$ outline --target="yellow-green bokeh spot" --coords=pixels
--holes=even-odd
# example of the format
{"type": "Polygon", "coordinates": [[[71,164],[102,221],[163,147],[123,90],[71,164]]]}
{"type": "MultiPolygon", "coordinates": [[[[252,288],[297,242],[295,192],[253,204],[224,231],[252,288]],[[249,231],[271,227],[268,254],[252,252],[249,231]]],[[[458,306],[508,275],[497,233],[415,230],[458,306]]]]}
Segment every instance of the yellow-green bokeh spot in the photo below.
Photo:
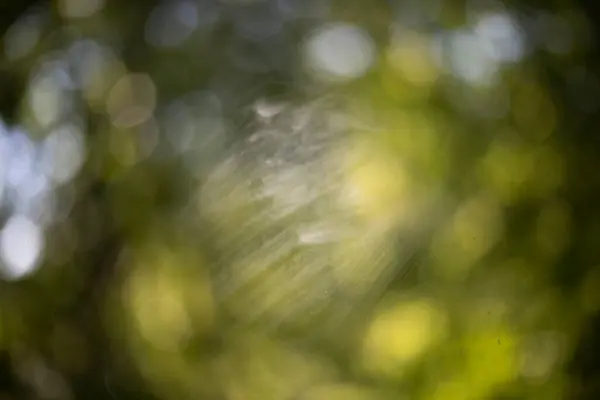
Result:
{"type": "Polygon", "coordinates": [[[430,38],[415,32],[399,32],[384,53],[380,72],[382,89],[396,101],[405,102],[411,102],[417,100],[425,100],[428,96],[432,87],[440,76],[440,71],[432,56],[430,38]]]}
{"type": "Polygon", "coordinates": [[[467,375],[472,387],[484,392],[489,388],[509,382],[514,379],[518,374],[518,339],[508,326],[501,326],[484,328],[478,331],[472,332],[465,337],[465,344],[467,352],[467,375]]]}
{"type": "Polygon", "coordinates": [[[400,377],[411,364],[417,362],[429,349],[442,341],[447,333],[447,315],[433,300],[425,298],[415,298],[384,304],[369,326],[365,335],[362,350],[363,364],[367,371],[382,376],[392,376],[400,377]]]}
{"type": "Polygon", "coordinates": [[[450,221],[435,234],[431,247],[434,258],[433,267],[437,274],[442,278],[460,279],[464,278],[475,264],[492,249],[495,244],[502,238],[504,231],[503,210],[501,205],[488,196],[478,196],[468,200],[460,206],[450,221]]]}
{"type": "Polygon", "coordinates": [[[208,280],[204,273],[204,266],[202,260],[192,252],[180,248],[176,249],[154,241],[134,248],[122,261],[130,272],[125,278],[120,297],[126,329],[122,332],[139,369],[152,385],[167,386],[198,386],[199,382],[194,383],[192,378],[205,368],[197,361],[192,362],[186,358],[186,349],[190,340],[201,340],[213,327],[215,311],[208,280]]]}
{"type": "Polygon", "coordinates": [[[393,222],[406,220],[413,211],[414,203],[414,182],[409,170],[403,164],[400,156],[396,156],[385,148],[385,142],[381,140],[374,140],[366,135],[356,135],[342,154],[347,186],[348,199],[355,212],[368,224],[372,222],[378,224],[384,221],[393,222]]]}
{"type": "Polygon", "coordinates": [[[465,355],[465,365],[448,377],[434,384],[434,386],[424,398],[428,400],[468,400],[485,399],[498,387],[511,382],[518,377],[518,362],[516,337],[507,327],[497,326],[468,333],[464,339],[465,355]]]}

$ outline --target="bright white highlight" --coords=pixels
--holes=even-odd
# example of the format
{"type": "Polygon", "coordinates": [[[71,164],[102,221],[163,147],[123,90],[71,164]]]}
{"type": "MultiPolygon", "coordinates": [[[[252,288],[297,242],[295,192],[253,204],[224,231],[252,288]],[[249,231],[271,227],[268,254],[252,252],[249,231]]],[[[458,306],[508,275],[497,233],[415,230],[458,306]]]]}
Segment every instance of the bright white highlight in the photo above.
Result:
{"type": "Polygon", "coordinates": [[[482,48],[490,58],[500,62],[519,62],[525,53],[525,42],[522,31],[516,22],[509,15],[503,14],[493,14],[480,19],[475,28],[475,34],[479,37],[482,42],[482,48]]]}
{"type": "Polygon", "coordinates": [[[346,80],[358,78],[364,75],[368,71],[375,59],[375,44],[368,34],[360,28],[351,25],[341,24],[332,24],[321,28],[308,38],[305,47],[305,56],[307,65],[310,71],[325,79],[346,80]]]}
{"type": "Polygon", "coordinates": [[[19,215],[15,215],[9,219],[0,233],[0,251],[4,264],[4,274],[6,278],[13,279],[20,279],[32,273],[35,269],[42,253],[44,241],[43,237],[43,233],[39,227],[27,218],[19,215]]]}
{"type": "Polygon", "coordinates": [[[74,125],[64,125],[51,133],[46,139],[43,145],[44,168],[48,176],[55,182],[59,184],[65,184],[75,177],[81,168],[86,158],[86,150],[83,135],[79,128],[74,125]]]}

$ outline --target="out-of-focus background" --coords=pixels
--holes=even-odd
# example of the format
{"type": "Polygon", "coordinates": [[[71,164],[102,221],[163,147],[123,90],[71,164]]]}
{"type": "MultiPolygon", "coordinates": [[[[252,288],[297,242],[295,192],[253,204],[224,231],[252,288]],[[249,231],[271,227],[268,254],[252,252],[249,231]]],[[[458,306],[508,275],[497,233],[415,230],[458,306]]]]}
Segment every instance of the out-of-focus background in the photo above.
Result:
{"type": "Polygon", "coordinates": [[[600,20],[593,1],[391,0],[97,0],[1,1],[0,17],[0,399],[321,400],[413,399],[418,400],[533,399],[600,399],[600,169],[598,31],[600,20]]]}

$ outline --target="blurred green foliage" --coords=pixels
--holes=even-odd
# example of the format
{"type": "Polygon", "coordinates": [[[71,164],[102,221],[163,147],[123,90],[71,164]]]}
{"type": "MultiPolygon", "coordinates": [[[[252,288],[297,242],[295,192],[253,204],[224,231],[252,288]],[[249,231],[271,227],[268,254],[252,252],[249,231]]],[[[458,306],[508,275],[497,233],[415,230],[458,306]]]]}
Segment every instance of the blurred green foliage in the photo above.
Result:
{"type": "Polygon", "coordinates": [[[595,45],[598,22],[589,3],[559,2],[555,5],[484,1],[185,0],[173,1],[59,0],[31,5],[0,0],[3,39],[0,72],[0,399],[356,399],[472,400],[477,399],[596,399],[600,394],[597,355],[600,270],[600,187],[596,125],[600,94],[595,45]]]}

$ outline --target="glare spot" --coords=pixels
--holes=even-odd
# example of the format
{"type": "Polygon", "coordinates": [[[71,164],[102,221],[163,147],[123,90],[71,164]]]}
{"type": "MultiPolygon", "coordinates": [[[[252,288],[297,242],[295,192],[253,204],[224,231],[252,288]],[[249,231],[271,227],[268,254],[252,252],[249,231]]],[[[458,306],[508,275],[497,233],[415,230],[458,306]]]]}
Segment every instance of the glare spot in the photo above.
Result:
{"type": "Polygon", "coordinates": [[[163,47],[173,47],[181,44],[192,34],[199,24],[198,11],[197,5],[190,1],[179,1],[181,2],[164,3],[154,8],[147,20],[145,27],[145,37],[148,42],[153,45],[163,47]]]}
{"type": "Polygon", "coordinates": [[[91,16],[103,8],[106,0],[60,0],[58,5],[59,11],[63,17],[70,18],[86,18],[91,16]]]}
{"type": "Polygon", "coordinates": [[[36,151],[34,145],[28,137],[26,133],[15,129],[8,137],[7,146],[2,150],[7,153],[8,161],[6,176],[7,181],[11,186],[15,187],[19,186],[22,182],[30,177],[33,173],[36,151]]]}
{"type": "Polygon", "coordinates": [[[32,171],[32,174],[26,179],[22,181],[20,185],[16,187],[14,192],[12,192],[11,205],[14,212],[28,217],[37,222],[43,220],[48,220],[47,215],[52,212],[48,208],[48,204],[45,204],[51,192],[51,187],[49,182],[45,175],[39,171],[32,171]]]}
{"type": "Polygon", "coordinates": [[[77,126],[71,124],[69,125],[64,125],[52,131],[43,144],[43,161],[45,170],[48,176],[55,182],[59,184],[64,184],[70,181],[79,171],[85,161],[86,153],[85,143],[82,132],[77,126]]]}
{"type": "Polygon", "coordinates": [[[8,144],[7,131],[4,123],[0,118],[0,204],[1,206],[4,198],[5,184],[6,184],[5,179],[8,163],[8,159],[7,155],[9,151],[8,144]]]}
{"type": "Polygon", "coordinates": [[[330,24],[313,33],[308,39],[305,46],[305,55],[308,68],[321,77],[337,80],[341,79],[345,80],[357,78],[364,75],[368,71],[375,59],[375,45],[368,33],[357,27],[344,24],[330,24]]]}
{"type": "Polygon", "coordinates": [[[282,112],[285,108],[287,104],[280,102],[271,102],[263,98],[254,101],[253,108],[258,118],[266,121],[270,120],[274,117],[282,112]]]}
{"type": "Polygon", "coordinates": [[[10,279],[18,279],[30,274],[33,272],[40,258],[44,245],[43,233],[39,227],[31,221],[23,216],[15,215],[8,220],[0,234],[0,249],[4,264],[4,276],[10,279]]]}
{"type": "Polygon", "coordinates": [[[14,60],[26,56],[38,43],[41,33],[41,18],[37,15],[26,15],[16,22],[9,28],[4,37],[4,49],[7,59],[14,60]]]}
{"type": "Polygon", "coordinates": [[[466,31],[459,31],[452,35],[450,43],[450,65],[453,72],[462,79],[472,84],[484,85],[488,85],[494,81],[498,68],[497,63],[483,50],[481,40],[475,35],[466,31]]]}
{"type": "Polygon", "coordinates": [[[475,33],[482,42],[482,47],[488,56],[497,61],[504,62],[516,62],[520,60],[525,53],[525,43],[523,34],[520,27],[510,16],[503,14],[495,14],[481,18],[475,28],[475,33]]]}
{"type": "Polygon", "coordinates": [[[116,127],[125,128],[136,126],[146,121],[152,116],[156,103],[156,88],[153,81],[149,75],[140,73],[133,73],[122,76],[112,88],[109,93],[106,103],[106,109],[113,123],[116,127]]]}

